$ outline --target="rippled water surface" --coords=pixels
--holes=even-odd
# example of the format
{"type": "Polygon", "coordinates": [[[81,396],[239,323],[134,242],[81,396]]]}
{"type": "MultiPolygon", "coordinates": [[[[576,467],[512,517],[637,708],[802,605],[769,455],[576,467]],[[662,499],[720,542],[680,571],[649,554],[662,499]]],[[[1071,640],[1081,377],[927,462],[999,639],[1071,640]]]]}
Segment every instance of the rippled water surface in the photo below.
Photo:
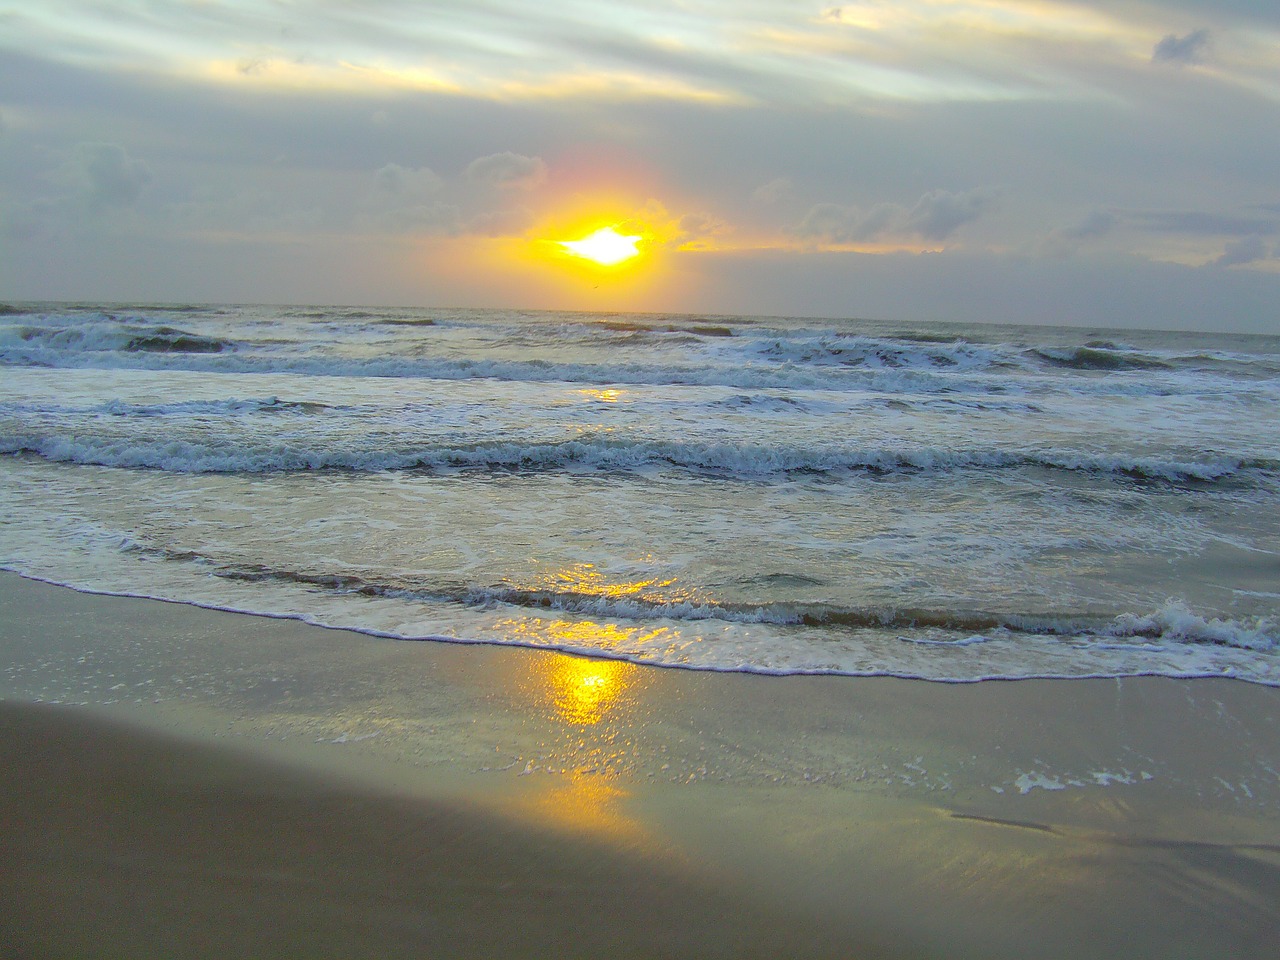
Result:
{"type": "Polygon", "coordinates": [[[1276,615],[1280,585],[1280,338],[756,318],[190,306],[20,305],[0,319],[1,565],[78,587],[296,617],[396,637],[551,646],[664,665],[714,669],[890,674],[954,680],[1020,676],[1225,675],[1280,685],[1276,615]]]}

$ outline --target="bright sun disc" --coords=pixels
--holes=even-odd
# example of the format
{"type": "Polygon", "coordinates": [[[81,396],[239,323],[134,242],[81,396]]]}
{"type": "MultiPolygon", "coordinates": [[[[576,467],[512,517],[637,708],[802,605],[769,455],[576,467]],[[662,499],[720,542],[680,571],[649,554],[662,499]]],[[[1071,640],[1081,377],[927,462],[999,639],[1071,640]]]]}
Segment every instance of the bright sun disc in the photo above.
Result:
{"type": "Polygon", "coordinates": [[[590,260],[600,265],[611,266],[622,262],[638,255],[637,242],[643,238],[638,235],[624,235],[617,232],[613,226],[602,228],[579,240],[569,241],[558,241],[559,245],[575,256],[590,260]]]}

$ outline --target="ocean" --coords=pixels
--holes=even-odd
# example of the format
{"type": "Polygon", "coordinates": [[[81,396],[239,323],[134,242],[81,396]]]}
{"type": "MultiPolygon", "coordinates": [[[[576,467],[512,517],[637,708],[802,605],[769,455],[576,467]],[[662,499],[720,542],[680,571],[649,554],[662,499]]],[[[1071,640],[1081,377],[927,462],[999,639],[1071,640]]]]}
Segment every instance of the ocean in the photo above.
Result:
{"type": "Polygon", "coordinates": [[[396,640],[483,643],[549,648],[664,667],[729,671],[893,676],[951,682],[1039,677],[1223,676],[1280,687],[1280,337],[797,318],[369,308],[41,303],[0,307],[0,568],[85,591],[153,598],[300,620],[396,640]]]}

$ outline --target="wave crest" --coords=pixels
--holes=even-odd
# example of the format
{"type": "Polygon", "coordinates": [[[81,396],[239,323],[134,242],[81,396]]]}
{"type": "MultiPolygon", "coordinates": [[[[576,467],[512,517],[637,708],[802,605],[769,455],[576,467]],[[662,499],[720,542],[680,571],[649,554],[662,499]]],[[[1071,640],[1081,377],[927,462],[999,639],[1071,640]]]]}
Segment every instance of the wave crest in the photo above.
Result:
{"type": "MultiPolygon", "coordinates": [[[[429,443],[398,449],[353,449],[341,446],[285,445],[274,439],[255,446],[246,441],[198,442],[177,438],[150,440],[133,437],[41,434],[30,432],[0,436],[0,453],[36,455],[51,461],[103,466],[158,469],[186,473],[256,473],[327,470],[370,472],[405,470],[538,473],[559,471],[628,472],[674,470],[726,480],[761,481],[807,475],[836,479],[853,474],[938,474],[964,470],[1047,469],[1149,483],[1209,484],[1246,479],[1249,473],[1280,473],[1280,462],[1262,458],[1218,457],[1194,462],[1048,451],[1026,454],[990,449],[796,447],[620,439],[600,437],[541,442],[496,441],[462,445],[429,443]]],[[[241,409],[218,408],[219,413],[319,412],[310,404],[282,404],[272,400],[245,402],[241,409]]],[[[108,411],[120,415],[151,416],[148,408],[123,406],[108,411]]]]}
{"type": "Polygon", "coordinates": [[[1104,649],[1117,640],[1138,640],[1122,648],[1138,652],[1145,647],[1156,651],[1165,645],[1212,645],[1264,653],[1280,651],[1280,632],[1271,619],[1233,620],[1197,615],[1181,600],[1171,600],[1149,614],[1122,613],[1110,619],[1102,615],[1038,614],[956,609],[878,607],[852,608],[817,602],[787,601],[732,603],[710,597],[665,595],[661,589],[651,595],[604,596],[572,589],[525,587],[512,583],[488,587],[456,583],[416,583],[398,578],[385,581],[358,574],[276,569],[261,565],[221,565],[191,551],[173,552],[125,539],[116,547],[124,552],[144,553],[155,559],[197,563],[222,580],[299,584],[339,594],[489,608],[498,605],[633,622],[672,621],[690,623],[712,620],[732,624],[897,632],[901,641],[929,646],[960,648],[992,642],[1035,637],[1082,643],[1104,649]]]}
{"type": "Polygon", "coordinates": [[[1274,651],[1280,643],[1277,637],[1277,625],[1264,618],[1249,624],[1215,618],[1206,619],[1195,614],[1180,600],[1170,600],[1156,612],[1143,616],[1124,614],[1116,618],[1110,631],[1111,635],[1119,637],[1138,637],[1187,643],[1207,643],[1260,651],[1274,651]]]}

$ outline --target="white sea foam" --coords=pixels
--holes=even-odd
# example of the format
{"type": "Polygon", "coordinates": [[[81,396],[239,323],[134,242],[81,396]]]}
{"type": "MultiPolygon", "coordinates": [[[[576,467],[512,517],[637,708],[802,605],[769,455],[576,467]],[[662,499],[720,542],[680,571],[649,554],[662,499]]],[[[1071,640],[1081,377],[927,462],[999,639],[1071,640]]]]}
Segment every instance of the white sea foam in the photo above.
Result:
{"type": "Polygon", "coordinates": [[[1021,773],[1014,781],[1014,785],[1020,794],[1025,795],[1036,789],[1040,789],[1048,791],[1058,791],[1066,789],[1066,785],[1060,780],[1041,772],[1032,772],[1028,773],[1021,773]]]}
{"type": "Polygon", "coordinates": [[[938,639],[927,636],[899,636],[898,639],[904,642],[944,647],[960,648],[988,642],[991,638],[984,635],[972,635],[951,639],[938,639]]]}
{"type": "Polygon", "coordinates": [[[295,412],[300,413],[312,413],[326,409],[324,404],[295,401],[282,401],[279,397],[271,396],[263,398],[193,401],[182,401],[158,404],[131,404],[118,399],[111,400],[104,404],[86,409],[88,413],[101,412],[123,417],[228,416],[241,416],[262,413],[295,412]]]}
{"type": "Polygon", "coordinates": [[[755,353],[776,362],[820,366],[862,367],[876,369],[917,369],[932,370],[947,368],[970,370],[989,367],[1007,361],[1007,356],[995,349],[957,341],[949,344],[935,343],[924,344],[853,335],[826,335],[822,336],[794,336],[786,338],[762,338],[751,344],[755,353]]]}
{"type": "Polygon", "coordinates": [[[1112,635],[1124,637],[1139,636],[1188,643],[1208,643],[1262,651],[1271,651],[1277,648],[1280,626],[1269,619],[1263,619],[1251,624],[1244,624],[1234,621],[1198,616],[1179,600],[1171,600],[1155,612],[1144,617],[1126,613],[1117,618],[1111,630],[1112,635]]]}
{"type": "MultiPolygon", "coordinates": [[[[874,448],[805,448],[727,443],[690,443],[602,438],[530,443],[494,442],[465,445],[424,442],[409,448],[373,450],[341,445],[305,445],[276,439],[260,444],[240,444],[232,438],[207,443],[180,437],[152,441],[138,436],[93,436],[78,430],[65,437],[24,431],[0,436],[0,453],[34,453],[50,461],[200,473],[259,473],[335,469],[373,472],[408,469],[637,471],[671,469],[756,480],[808,473],[828,475],[864,471],[882,474],[1023,468],[1027,467],[1181,483],[1191,481],[1210,482],[1256,472],[1273,473],[1280,469],[1280,462],[1236,458],[1199,462],[1094,456],[1051,452],[1022,454],[997,450],[950,450],[928,447],[874,448]]],[[[240,402],[232,404],[190,404],[182,412],[235,415],[281,409],[279,404],[240,402]]],[[[115,415],[159,415],[165,408],[107,407],[115,415]]]]}
{"type": "Polygon", "coordinates": [[[165,325],[104,321],[58,328],[0,326],[0,356],[19,361],[26,357],[49,359],[59,355],[69,358],[78,355],[97,355],[108,353],[156,352],[161,353],[215,353],[235,348],[232,342],[165,325]]]}

